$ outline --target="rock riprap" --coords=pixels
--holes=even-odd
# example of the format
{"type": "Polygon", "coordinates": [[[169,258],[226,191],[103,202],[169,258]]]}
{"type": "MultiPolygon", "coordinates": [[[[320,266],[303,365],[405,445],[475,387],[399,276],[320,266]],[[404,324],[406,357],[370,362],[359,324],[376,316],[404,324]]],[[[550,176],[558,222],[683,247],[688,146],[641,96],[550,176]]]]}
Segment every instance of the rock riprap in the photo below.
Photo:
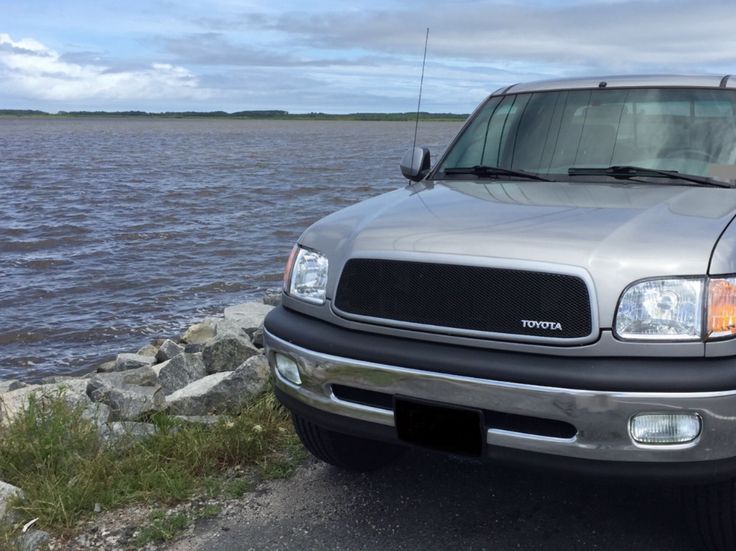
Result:
{"type": "MultiPolygon", "coordinates": [[[[95,372],[81,377],[50,376],[39,384],[16,381],[0,381],[0,426],[11,422],[34,403],[42,407],[45,400],[62,399],[96,427],[100,442],[107,446],[124,446],[155,434],[156,428],[149,422],[151,413],[163,411],[185,422],[211,424],[249,403],[266,389],[269,376],[268,362],[260,346],[264,317],[280,300],[280,293],[270,291],[264,298],[264,303],[251,302],[226,308],[222,316],[208,318],[189,327],[181,337],[156,340],[133,353],[119,353],[114,359],[99,364],[95,372]],[[253,339],[260,345],[254,346],[253,339]]],[[[8,504],[23,494],[22,490],[0,480],[0,523],[6,515],[8,504]]],[[[18,542],[21,547],[42,542],[46,534],[36,530],[32,536],[25,535],[25,540],[18,542]]]]}
{"type": "Polygon", "coordinates": [[[232,372],[220,372],[212,374],[193,382],[168,396],[166,400],[166,408],[170,413],[178,415],[197,416],[223,413],[237,409],[250,401],[256,396],[262,392],[268,380],[268,363],[265,357],[261,354],[248,359],[232,372]]]}
{"type": "Polygon", "coordinates": [[[164,390],[165,394],[170,394],[207,375],[204,362],[202,358],[202,353],[195,353],[191,354],[182,352],[171,359],[156,365],[152,368],[158,375],[158,381],[164,390]]]}

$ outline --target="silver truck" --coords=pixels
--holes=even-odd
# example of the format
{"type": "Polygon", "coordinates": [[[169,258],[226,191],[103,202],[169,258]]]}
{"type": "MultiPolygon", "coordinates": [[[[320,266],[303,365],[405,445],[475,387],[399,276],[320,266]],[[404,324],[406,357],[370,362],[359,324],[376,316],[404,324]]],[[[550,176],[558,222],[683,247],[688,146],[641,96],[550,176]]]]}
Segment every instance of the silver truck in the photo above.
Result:
{"type": "Polygon", "coordinates": [[[411,148],[400,164],[410,185],[338,211],[307,228],[292,251],[285,271],[283,303],[266,318],[264,338],[279,400],[292,412],[297,431],[307,449],[321,460],[346,469],[371,470],[389,463],[409,444],[453,453],[602,475],[664,480],[683,485],[686,505],[704,545],[711,550],[736,550],[736,188],[736,76],[630,76],[548,81],[512,85],[493,92],[469,118],[462,130],[433,166],[427,148],[411,148]]]}

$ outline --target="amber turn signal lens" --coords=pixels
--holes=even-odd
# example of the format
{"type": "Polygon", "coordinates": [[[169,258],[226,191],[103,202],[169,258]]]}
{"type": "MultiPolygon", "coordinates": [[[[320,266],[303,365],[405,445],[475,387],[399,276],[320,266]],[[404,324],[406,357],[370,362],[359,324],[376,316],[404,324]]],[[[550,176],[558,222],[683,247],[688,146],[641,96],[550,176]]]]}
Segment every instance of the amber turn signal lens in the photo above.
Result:
{"type": "Polygon", "coordinates": [[[724,278],[722,279],[711,279],[709,283],[708,296],[708,306],[707,313],[708,319],[707,336],[709,339],[730,336],[736,334],[736,278],[724,278]]]}
{"type": "Polygon", "coordinates": [[[298,246],[294,245],[288,258],[285,268],[283,278],[283,287],[284,291],[288,293],[290,284],[291,275],[298,250],[298,246]]]}

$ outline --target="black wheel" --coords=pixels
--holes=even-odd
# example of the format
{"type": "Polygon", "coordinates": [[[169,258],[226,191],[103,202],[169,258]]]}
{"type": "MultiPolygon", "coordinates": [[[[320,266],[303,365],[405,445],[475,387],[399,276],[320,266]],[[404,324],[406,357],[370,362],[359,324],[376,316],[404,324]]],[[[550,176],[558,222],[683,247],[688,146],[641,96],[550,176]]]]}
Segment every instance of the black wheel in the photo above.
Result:
{"type": "Polygon", "coordinates": [[[736,550],[736,480],[732,479],[724,482],[685,488],[683,492],[683,505],[688,516],[688,523],[696,540],[699,540],[708,551],[731,551],[736,550]]]}
{"type": "Polygon", "coordinates": [[[325,462],[343,469],[361,472],[376,470],[389,464],[399,457],[403,452],[403,447],[382,442],[366,439],[331,431],[307,421],[292,413],[293,422],[297,434],[303,444],[312,455],[325,462]]]}

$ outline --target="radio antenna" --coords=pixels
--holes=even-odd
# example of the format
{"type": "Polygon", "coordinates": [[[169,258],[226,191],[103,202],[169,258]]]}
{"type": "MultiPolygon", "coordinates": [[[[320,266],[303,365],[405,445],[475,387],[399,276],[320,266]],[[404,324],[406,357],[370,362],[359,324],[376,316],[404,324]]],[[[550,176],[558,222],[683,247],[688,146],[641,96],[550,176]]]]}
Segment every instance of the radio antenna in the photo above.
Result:
{"type": "Polygon", "coordinates": [[[421,103],[423,84],[425,69],[427,53],[427,48],[429,32],[429,27],[427,27],[426,31],[424,49],[423,59],[420,82],[419,93],[416,116],[414,134],[412,152],[416,146],[417,137],[421,103]]]}

